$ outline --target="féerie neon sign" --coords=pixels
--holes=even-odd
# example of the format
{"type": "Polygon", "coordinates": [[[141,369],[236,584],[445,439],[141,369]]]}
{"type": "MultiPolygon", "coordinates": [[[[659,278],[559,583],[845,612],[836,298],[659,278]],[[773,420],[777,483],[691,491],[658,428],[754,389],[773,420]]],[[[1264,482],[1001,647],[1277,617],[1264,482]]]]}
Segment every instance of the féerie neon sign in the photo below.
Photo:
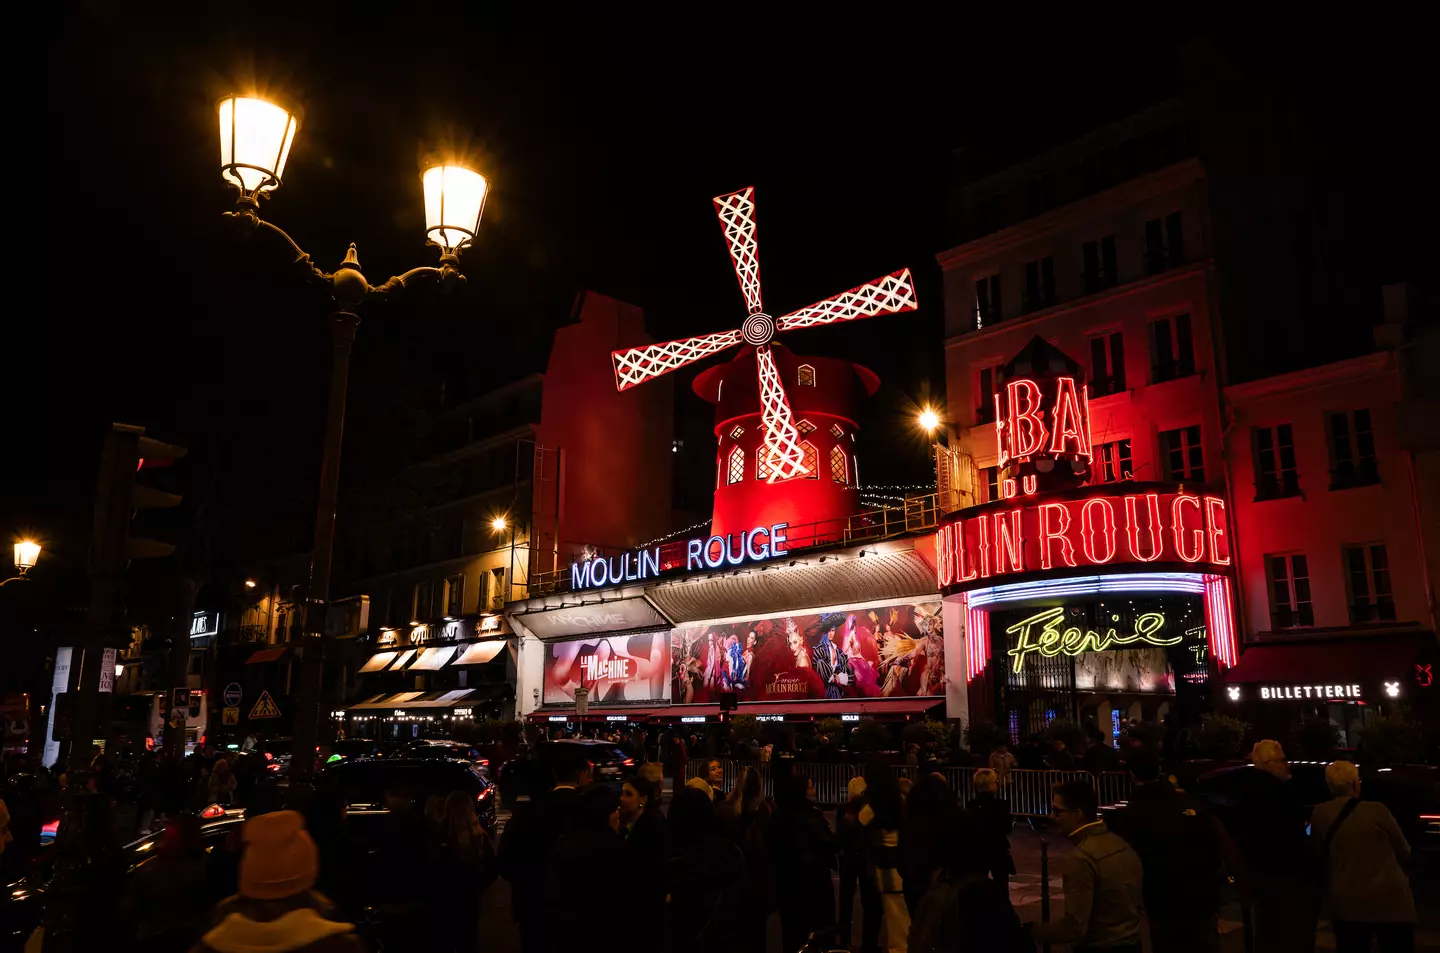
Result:
{"type": "MultiPolygon", "coordinates": [[[[1037,652],[1046,658],[1063,654],[1072,657],[1088,652],[1096,652],[1137,643],[1160,647],[1179,644],[1184,635],[1164,636],[1160,634],[1168,622],[1162,612],[1147,612],[1136,615],[1133,633],[1120,635],[1114,627],[1107,627],[1103,633],[1074,626],[1061,628],[1065,614],[1063,606],[1045,610],[1006,629],[1007,635],[1018,635],[1015,645],[1007,651],[1013,658],[1013,672],[1022,673],[1025,656],[1037,652]]],[[[1110,622],[1120,622],[1119,616],[1111,614],[1110,622]]]]}

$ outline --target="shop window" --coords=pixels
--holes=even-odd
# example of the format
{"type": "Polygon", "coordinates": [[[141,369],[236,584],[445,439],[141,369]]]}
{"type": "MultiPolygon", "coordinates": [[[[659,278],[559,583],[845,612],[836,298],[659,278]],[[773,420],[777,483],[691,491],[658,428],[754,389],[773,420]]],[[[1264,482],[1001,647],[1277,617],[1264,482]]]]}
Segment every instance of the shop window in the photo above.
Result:
{"type": "Polygon", "coordinates": [[[1362,408],[1349,412],[1336,412],[1329,415],[1330,450],[1332,463],[1330,488],[1334,490],[1376,484],[1379,480],[1370,410],[1362,408]]]}
{"type": "Polygon", "coordinates": [[[1283,554],[1267,556],[1268,575],[1271,591],[1272,629],[1284,629],[1314,626],[1312,601],[1308,573],[1308,563],[1305,554],[1283,554]]]}
{"type": "Polygon", "coordinates": [[[803,453],[803,464],[807,472],[806,479],[819,479],[818,464],[818,451],[814,444],[808,441],[804,441],[801,445],[803,453]]]}
{"type": "Polygon", "coordinates": [[[1118,283],[1115,240],[1112,234],[1093,241],[1085,242],[1082,247],[1083,270],[1082,275],[1083,294],[1091,294],[1114,286],[1118,283]]]}
{"type": "Polygon", "coordinates": [[[809,421],[803,419],[796,424],[797,432],[802,436],[806,436],[813,432],[817,429],[815,425],[809,421]]]}
{"type": "Polygon", "coordinates": [[[1298,477],[1292,427],[1288,422],[1271,427],[1253,428],[1252,433],[1252,443],[1255,460],[1256,486],[1256,501],[1299,495],[1298,477]]]}
{"type": "Polygon", "coordinates": [[[464,586],[465,578],[463,573],[451,576],[446,581],[446,608],[445,615],[452,618],[457,618],[464,614],[464,586]]]}
{"type": "Polygon", "coordinates": [[[984,368],[979,371],[976,410],[976,425],[993,422],[995,420],[996,404],[995,398],[1004,385],[1004,366],[997,365],[992,367],[984,368]]]}
{"type": "Polygon", "coordinates": [[[1092,466],[1092,484],[1101,484],[1133,479],[1133,469],[1131,447],[1131,439],[1124,439],[1095,445],[1092,466]]]}
{"type": "Polygon", "coordinates": [[[739,482],[744,478],[745,460],[745,454],[743,449],[739,447],[734,447],[728,457],[727,484],[734,484],[739,482]]]}
{"type": "Polygon", "coordinates": [[[832,479],[836,483],[844,485],[848,484],[848,469],[846,455],[840,446],[831,447],[830,458],[830,467],[832,479]]]}
{"type": "Polygon", "coordinates": [[[1089,396],[1100,397],[1122,392],[1126,390],[1124,359],[1123,335],[1120,331],[1092,338],[1090,342],[1091,362],[1091,374],[1089,396]]]}
{"type": "Polygon", "coordinates": [[[1025,281],[1022,298],[1022,308],[1027,313],[1052,306],[1055,302],[1055,282],[1053,258],[1048,256],[1025,263],[1024,268],[1025,281]]]}
{"type": "Polygon", "coordinates": [[[740,426],[736,426],[730,431],[729,435],[732,440],[738,440],[745,432],[744,428],[740,426]]]}
{"type": "Polygon", "coordinates": [[[1181,314],[1150,323],[1150,339],[1152,363],[1152,383],[1159,383],[1178,379],[1195,374],[1195,361],[1190,314],[1181,314]]]}
{"type": "Polygon", "coordinates": [[[808,364],[799,366],[797,373],[797,385],[803,387],[812,387],[816,386],[816,376],[814,367],[808,364]]]}
{"type": "Polygon", "coordinates": [[[1161,432],[1160,439],[1166,479],[1177,482],[1184,481],[1203,482],[1205,478],[1200,424],[1161,432]]]}
{"type": "Polygon", "coordinates": [[[839,439],[844,436],[844,431],[838,423],[834,423],[829,429],[830,433],[836,438],[839,439]]]}
{"type": "Polygon", "coordinates": [[[975,285],[975,329],[983,329],[999,322],[1002,318],[1000,275],[995,274],[976,280],[975,285]]]}
{"type": "Polygon", "coordinates": [[[1386,549],[1383,544],[1348,546],[1344,552],[1349,580],[1349,598],[1350,618],[1352,623],[1394,621],[1396,616],[1391,587],[1386,549]]]}

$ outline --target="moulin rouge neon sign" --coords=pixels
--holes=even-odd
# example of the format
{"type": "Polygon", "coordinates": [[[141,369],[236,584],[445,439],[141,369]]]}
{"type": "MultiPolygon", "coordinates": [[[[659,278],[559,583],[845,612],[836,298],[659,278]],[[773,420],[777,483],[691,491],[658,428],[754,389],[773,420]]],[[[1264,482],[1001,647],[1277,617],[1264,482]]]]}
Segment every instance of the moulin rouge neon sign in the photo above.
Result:
{"type": "Polygon", "coordinates": [[[1087,459],[1091,458],[1088,394],[1071,376],[1055,379],[1055,396],[1049,408],[1049,427],[1046,422],[1046,401],[1040,385],[1031,379],[1012,380],[1006,386],[1006,408],[1002,408],[1000,394],[995,394],[998,465],[1004,467],[1014,458],[1025,458],[1040,454],[1057,456],[1069,454],[1087,459]]]}
{"type": "Polygon", "coordinates": [[[1130,563],[1173,562],[1227,567],[1231,561],[1224,499],[1172,490],[1069,498],[987,507],[974,516],[962,511],[936,531],[937,580],[942,590],[1004,575],[1130,563]]]}
{"type": "MultiPolygon", "coordinates": [[[[1135,617],[1133,633],[1119,634],[1114,627],[1108,627],[1101,633],[1076,626],[1061,628],[1065,615],[1063,606],[1042,611],[1006,629],[1006,634],[1019,636],[1007,653],[1013,658],[1013,671],[1021,674],[1025,657],[1036,652],[1045,657],[1060,655],[1077,656],[1086,652],[1096,652],[1139,643],[1160,647],[1175,645],[1182,641],[1184,635],[1166,636],[1160,634],[1166,625],[1166,617],[1160,612],[1144,612],[1135,617]]],[[[1112,615],[1111,622],[1118,622],[1120,617],[1112,615]]]]}
{"type": "MultiPolygon", "coordinates": [[[[788,554],[787,521],[768,526],[758,526],[744,532],[689,539],[686,544],[686,570],[742,565],[747,562],[757,562],[788,554]]],[[[616,585],[653,578],[661,573],[661,546],[609,557],[597,556],[571,563],[571,590],[608,585],[616,585]]]]}

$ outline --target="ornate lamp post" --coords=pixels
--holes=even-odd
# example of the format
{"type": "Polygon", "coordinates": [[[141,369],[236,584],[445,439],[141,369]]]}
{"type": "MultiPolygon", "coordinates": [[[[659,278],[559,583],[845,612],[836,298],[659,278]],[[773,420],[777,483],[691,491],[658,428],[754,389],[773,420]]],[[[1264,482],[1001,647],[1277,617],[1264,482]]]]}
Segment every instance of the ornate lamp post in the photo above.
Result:
{"type": "Polygon", "coordinates": [[[30,539],[24,539],[15,543],[13,548],[14,556],[14,565],[19,575],[0,581],[0,586],[13,582],[28,579],[26,574],[37,565],[42,546],[30,539]]]}
{"type": "Polygon", "coordinates": [[[275,234],[309,281],[326,288],[334,303],[332,369],[325,442],[305,614],[300,693],[295,719],[292,781],[306,783],[314,773],[313,753],[318,740],[324,665],[324,619],[330,579],[350,354],[363,305],[400,294],[413,284],[434,283],[444,292],[465,281],[458,269],[458,252],[474,240],[490,185],[481,174],[458,164],[437,164],[422,172],[426,242],[440,246],[439,267],[417,267],[373,287],[361,272],[354,243],[334,273],[322,271],[285,231],[259,217],[259,201],[279,187],[300,120],[295,113],[277,104],[254,97],[231,96],[221,101],[218,108],[222,177],[237,190],[236,207],[225,214],[241,225],[275,234]]]}

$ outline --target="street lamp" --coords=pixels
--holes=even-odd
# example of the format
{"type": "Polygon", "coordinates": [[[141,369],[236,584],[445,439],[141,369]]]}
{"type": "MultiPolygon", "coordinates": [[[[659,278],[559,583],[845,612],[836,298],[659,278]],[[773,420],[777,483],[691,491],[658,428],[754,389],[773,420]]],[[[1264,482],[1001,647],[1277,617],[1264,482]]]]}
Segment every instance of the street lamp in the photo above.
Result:
{"type": "Polygon", "coordinates": [[[14,544],[14,565],[19,575],[0,581],[0,587],[10,582],[26,579],[28,571],[36,566],[42,546],[30,539],[22,539],[14,544]]]}
{"type": "Polygon", "coordinates": [[[491,523],[492,529],[496,532],[502,532],[507,528],[508,524],[506,517],[502,516],[496,516],[491,523]]]}
{"type": "MultiPolygon", "coordinates": [[[[294,728],[294,750],[309,753],[318,741],[324,661],[324,610],[329,588],[350,355],[362,305],[400,295],[412,284],[433,283],[446,293],[465,280],[458,268],[458,252],[475,240],[490,184],[480,173],[455,163],[434,164],[422,173],[426,242],[440,246],[438,267],[416,267],[373,287],[362,274],[354,243],[334,273],[323,272],[285,231],[259,217],[259,201],[279,187],[300,121],[292,110],[255,96],[231,96],[219,101],[218,114],[222,178],[237,191],[235,208],[224,214],[239,224],[273,235],[310,282],[327,291],[332,299],[332,367],[326,432],[305,614],[300,693],[294,728]]],[[[307,783],[315,768],[310,758],[297,758],[291,768],[292,779],[307,783]]]]}
{"type": "Polygon", "coordinates": [[[927,404],[922,410],[917,419],[919,426],[929,434],[933,436],[935,432],[940,426],[940,419],[935,410],[927,404]]]}

